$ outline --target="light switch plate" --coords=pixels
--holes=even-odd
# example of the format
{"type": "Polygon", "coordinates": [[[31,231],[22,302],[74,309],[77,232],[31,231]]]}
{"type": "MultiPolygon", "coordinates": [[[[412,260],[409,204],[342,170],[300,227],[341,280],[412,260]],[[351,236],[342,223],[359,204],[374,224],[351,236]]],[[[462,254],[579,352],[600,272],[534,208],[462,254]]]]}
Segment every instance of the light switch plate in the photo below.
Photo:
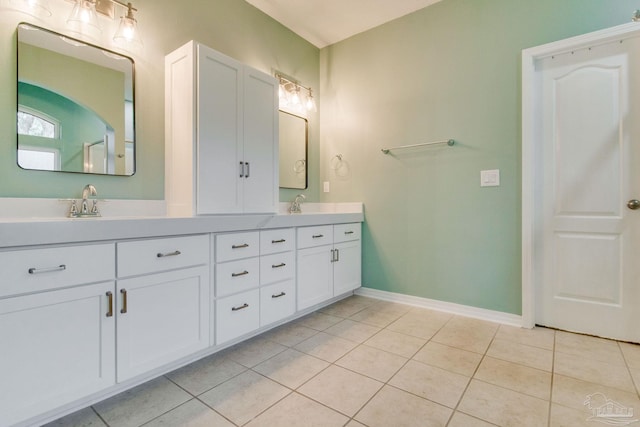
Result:
{"type": "Polygon", "coordinates": [[[481,170],[481,187],[498,186],[500,185],[500,170],[496,169],[497,170],[481,170]]]}
{"type": "Polygon", "coordinates": [[[330,183],[329,181],[325,181],[324,183],[323,181],[323,190],[325,193],[329,193],[330,191],[330,183]]]}

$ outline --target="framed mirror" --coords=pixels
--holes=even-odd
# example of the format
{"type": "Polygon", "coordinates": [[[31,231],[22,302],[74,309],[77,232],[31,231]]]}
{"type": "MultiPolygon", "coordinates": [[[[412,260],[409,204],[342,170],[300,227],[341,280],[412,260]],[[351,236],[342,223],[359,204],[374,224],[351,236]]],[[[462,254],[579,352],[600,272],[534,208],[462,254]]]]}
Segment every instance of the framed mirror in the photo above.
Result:
{"type": "Polygon", "coordinates": [[[280,172],[279,184],[281,188],[306,189],[308,184],[308,170],[307,165],[308,143],[308,122],[305,118],[279,110],[279,174],[280,172]]]}
{"type": "Polygon", "coordinates": [[[18,50],[17,97],[17,153],[18,165],[24,169],[130,176],[135,174],[134,63],[131,58],[30,24],[20,23],[17,30],[18,50]]]}

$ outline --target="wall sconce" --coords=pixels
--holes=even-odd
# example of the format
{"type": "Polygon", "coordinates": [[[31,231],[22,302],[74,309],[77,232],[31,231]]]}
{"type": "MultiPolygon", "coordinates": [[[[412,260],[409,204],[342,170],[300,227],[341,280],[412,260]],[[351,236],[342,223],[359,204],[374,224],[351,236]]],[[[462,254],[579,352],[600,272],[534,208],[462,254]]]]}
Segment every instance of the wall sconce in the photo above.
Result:
{"type": "Polygon", "coordinates": [[[279,81],[279,105],[281,109],[289,110],[299,114],[303,114],[310,111],[317,112],[317,106],[311,88],[303,86],[300,82],[276,71],[275,76],[279,81]]]}
{"type": "Polygon", "coordinates": [[[10,0],[9,4],[15,9],[33,16],[35,17],[42,18],[50,17],[52,13],[49,7],[47,0],[10,0]]]}

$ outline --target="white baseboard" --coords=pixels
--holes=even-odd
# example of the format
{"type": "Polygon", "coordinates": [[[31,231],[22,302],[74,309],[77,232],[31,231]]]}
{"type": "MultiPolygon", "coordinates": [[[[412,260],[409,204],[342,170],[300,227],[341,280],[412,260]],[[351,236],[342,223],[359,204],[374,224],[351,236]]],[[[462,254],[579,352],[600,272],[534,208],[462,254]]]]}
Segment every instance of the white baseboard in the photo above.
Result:
{"type": "Polygon", "coordinates": [[[467,317],[499,323],[518,327],[522,327],[522,316],[513,314],[485,309],[453,303],[385,291],[362,287],[356,290],[354,294],[392,302],[396,302],[423,308],[431,309],[467,317]]]}

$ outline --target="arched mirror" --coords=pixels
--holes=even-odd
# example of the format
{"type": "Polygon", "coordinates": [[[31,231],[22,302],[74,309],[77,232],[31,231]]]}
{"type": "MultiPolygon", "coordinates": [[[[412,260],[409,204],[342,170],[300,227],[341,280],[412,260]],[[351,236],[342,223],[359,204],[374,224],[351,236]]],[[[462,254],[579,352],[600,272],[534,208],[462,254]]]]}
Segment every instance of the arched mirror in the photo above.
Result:
{"type": "Polygon", "coordinates": [[[86,43],[30,24],[21,23],[18,27],[18,90],[17,115],[18,165],[24,169],[115,175],[133,175],[135,171],[134,81],[134,64],[131,58],[86,43]]]}

